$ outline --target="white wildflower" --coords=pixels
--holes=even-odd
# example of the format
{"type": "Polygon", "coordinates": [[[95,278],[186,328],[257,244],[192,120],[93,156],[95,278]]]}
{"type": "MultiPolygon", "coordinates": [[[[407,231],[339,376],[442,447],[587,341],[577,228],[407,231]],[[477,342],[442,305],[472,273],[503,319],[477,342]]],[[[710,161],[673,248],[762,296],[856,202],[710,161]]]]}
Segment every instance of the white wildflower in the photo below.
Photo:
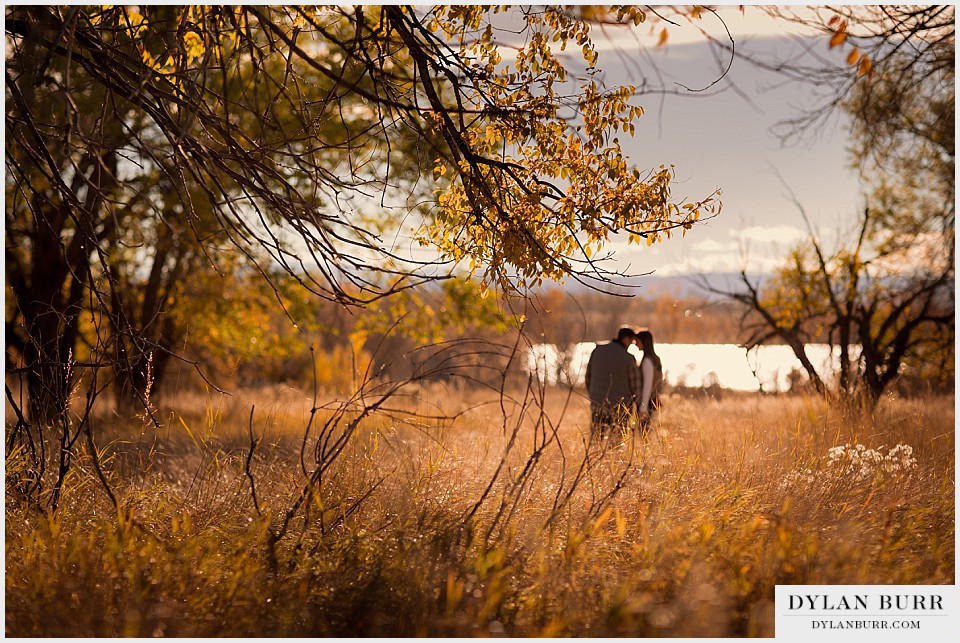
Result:
{"type": "Polygon", "coordinates": [[[826,484],[840,480],[850,482],[875,482],[884,479],[906,477],[916,467],[917,462],[913,455],[913,449],[910,445],[899,444],[888,450],[885,455],[882,447],[873,450],[862,444],[852,445],[848,444],[830,448],[825,459],[825,467],[819,477],[809,468],[788,474],[784,479],[782,485],[801,483],[812,484],[818,480],[826,484]]]}

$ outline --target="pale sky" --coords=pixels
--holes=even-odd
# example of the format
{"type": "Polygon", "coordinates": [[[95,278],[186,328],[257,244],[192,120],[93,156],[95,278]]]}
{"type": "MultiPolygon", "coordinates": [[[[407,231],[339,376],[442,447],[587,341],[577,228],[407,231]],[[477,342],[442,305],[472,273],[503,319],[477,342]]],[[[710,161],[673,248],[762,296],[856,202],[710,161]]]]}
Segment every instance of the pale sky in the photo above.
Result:
{"type": "MultiPolygon", "coordinates": [[[[737,59],[726,77],[711,89],[715,90],[735,84],[737,90],[713,91],[711,96],[646,95],[636,99],[647,111],[637,124],[636,138],[623,146],[639,168],[673,164],[678,172],[673,196],[697,199],[721,188],[723,209],[719,216],[694,228],[683,238],[675,237],[651,248],[615,244],[612,248],[619,264],[636,273],[655,271],[656,276],[740,270],[745,249],[750,272],[769,270],[805,232],[803,220],[788,194],[792,190],[818,229],[829,238],[854,218],[864,203],[859,177],[850,166],[844,117],[838,114],[824,131],[810,137],[799,146],[784,147],[769,129],[780,120],[797,113],[797,107],[809,99],[809,89],[792,84],[737,59]]],[[[635,83],[655,65],[666,87],[681,90],[677,83],[700,89],[719,77],[728,60],[716,61],[703,36],[694,26],[670,26],[666,47],[655,47],[662,23],[652,30],[642,25],[632,35],[621,29],[615,36],[616,45],[603,45],[598,66],[605,71],[607,83],[635,83]]],[[[738,51],[765,51],[787,56],[800,51],[794,27],[770,18],[754,7],[747,7],[743,15],[735,5],[717,9],[733,36],[738,51]]],[[[701,23],[709,35],[727,42],[724,26],[706,11],[701,23]]],[[[830,51],[824,38],[821,55],[841,61],[846,51],[830,51]]]]}

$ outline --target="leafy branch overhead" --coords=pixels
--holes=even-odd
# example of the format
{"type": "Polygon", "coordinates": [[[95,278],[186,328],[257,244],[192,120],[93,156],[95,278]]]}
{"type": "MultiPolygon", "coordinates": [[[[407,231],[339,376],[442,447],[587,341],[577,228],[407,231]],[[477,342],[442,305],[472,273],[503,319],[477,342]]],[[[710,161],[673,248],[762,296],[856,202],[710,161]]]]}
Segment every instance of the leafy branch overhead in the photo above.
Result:
{"type": "MultiPolygon", "coordinates": [[[[810,106],[795,117],[781,123],[778,132],[786,140],[801,138],[806,133],[819,130],[838,109],[849,109],[856,118],[869,121],[873,116],[861,110],[865,106],[856,104],[876,90],[896,87],[902,99],[909,101],[915,94],[928,92],[931,85],[953,91],[955,7],[949,4],[939,5],[853,5],[804,7],[766,6],[763,11],[781,21],[798,25],[819,35],[817,47],[803,60],[754,60],[760,67],[772,70],[809,86],[810,106]]],[[[882,107],[892,121],[910,113],[894,100],[882,107]]],[[[880,128],[874,135],[883,139],[889,132],[880,128]]]]}
{"type": "MultiPolygon", "coordinates": [[[[199,221],[194,198],[210,202],[223,235],[236,244],[265,249],[277,264],[300,275],[314,293],[337,299],[363,301],[431,278],[437,272],[391,249],[390,242],[356,216],[349,195],[422,203],[427,223],[414,232],[420,243],[440,249],[442,261],[466,262],[489,281],[504,287],[539,283],[541,279],[588,275],[604,280],[612,277],[594,257],[615,232],[652,244],[719,208],[715,194],[690,203],[676,203],[669,194],[673,168],[663,166],[646,172],[630,166],[617,136],[630,136],[643,109],[631,103],[636,87],[605,87],[597,76],[597,55],[585,15],[557,8],[535,10],[473,6],[436,7],[368,6],[309,9],[286,7],[112,7],[104,8],[58,7],[8,8],[6,30],[16,52],[28,42],[42,52],[36,83],[53,83],[68,96],[77,89],[63,64],[78,65],[90,82],[103,88],[108,105],[145,125],[165,145],[150,158],[130,159],[135,165],[160,167],[177,187],[187,221],[199,221]],[[199,185],[202,195],[187,195],[187,185],[199,185]],[[576,52],[572,66],[564,51],[576,52]]],[[[28,110],[19,78],[7,75],[7,88],[15,107],[12,136],[42,160],[56,137],[28,110]]],[[[644,12],[624,9],[607,15],[611,21],[640,22],[644,12]]],[[[55,179],[63,170],[49,159],[44,172],[55,179]]],[[[60,184],[65,200],[71,190],[60,184]]]]}
{"type": "MultiPolygon", "coordinates": [[[[425,237],[456,259],[468,258],[474,267],[485,266],[488,274],[503,277],[500,267],[506,264],[516,269],[521,278],[538,283],[541,277],[558,277],[583,270],[577,258],[588,260],[614,232],[628,231],[631,240],[655,241],[677,227],[687,228],[705,211],[715,212],[714,195],[700,204],[672,204],[669,189],[672,171],[664,166],[644,176],[624,158],[617,133],[634,134],[634,120],[642,115],[642,109],[629,103],[637,88],[629,86],[606,90],[593,77],[597,56],[590,38],[589,24],[554,8],[524,15],[525,42],[513,51],[513,63],[504,66],[491,24],[481,29],[487,16],[484,8],[472,7],[455,9],[445,16],[434,16],[427,27],[458,41],[457,58],[477,61],[461,79],[448,78],[460,120],[454,124],[449,105],[437,94],[428,92],[437,122],[453,153],[437,159],[436,176],[450,178],[439,198],[441,209],[425,237]],[[573,82],[556,52],[570,45],[579,47],[587,71],[573,82]],[[475,40],[456,33],[450,19],[455,16],[480,34],[475,40]],[[468,125],[461,113],[468,104],[477,114],[468,125]]],[[[442,59],[447,45],[431,41],[432,58],[442,59]]]]}

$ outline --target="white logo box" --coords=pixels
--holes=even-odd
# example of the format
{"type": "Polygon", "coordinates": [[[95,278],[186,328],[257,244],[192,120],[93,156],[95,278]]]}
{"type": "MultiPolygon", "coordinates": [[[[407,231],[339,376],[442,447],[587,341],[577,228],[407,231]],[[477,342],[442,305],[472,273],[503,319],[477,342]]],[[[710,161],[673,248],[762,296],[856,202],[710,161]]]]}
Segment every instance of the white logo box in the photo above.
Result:
{"type": "Polygon", "coordinates": [[[775,589],[775,637],[777,641],[815,642],[830,641],[866,642],[879,641],[920,641],[924,643],[951,642],[960,641],[960,588],[954,585],[779,585],[775,589]]]}

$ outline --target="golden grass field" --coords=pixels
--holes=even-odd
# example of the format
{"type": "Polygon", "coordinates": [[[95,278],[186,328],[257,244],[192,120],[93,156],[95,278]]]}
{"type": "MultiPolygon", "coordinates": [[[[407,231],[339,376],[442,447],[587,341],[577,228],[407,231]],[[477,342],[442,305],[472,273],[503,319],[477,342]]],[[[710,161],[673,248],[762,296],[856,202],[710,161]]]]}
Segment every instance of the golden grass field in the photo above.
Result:
{"type": "Polygon", "coordinates": [[[6,512],[6,634],[10,636],[345,636],[349,635],[510,636],[772,636],[775,584],[946,584],[954,582],[954,398],[883,399],[874,414],[839,410],[814,397],[731,395],[721,401],[672,398],[648,441],[632,437],[589,443],[586,402],[579,393],[519,389],[503,401],[494,393],[432,386],[364,420],[278,537],[279,529],[316,465],[315,444],[328,411],[319,410],[302,454],[300,449],[312,402],[309,395],[278,387],[223,397],[180,396],[171,409],[158,409],[162,427],[101,416],[96,426],[105,468],[120,506],[117,511],[83,458],[68,477],[59,511],[51,515],[22,503],[8,485],[18,460],[8,457],[6,512]],[[258,443],[248,464],[251,426],[258,443]],[[850,444],[844,455],[829,449],[850,444]]]}

